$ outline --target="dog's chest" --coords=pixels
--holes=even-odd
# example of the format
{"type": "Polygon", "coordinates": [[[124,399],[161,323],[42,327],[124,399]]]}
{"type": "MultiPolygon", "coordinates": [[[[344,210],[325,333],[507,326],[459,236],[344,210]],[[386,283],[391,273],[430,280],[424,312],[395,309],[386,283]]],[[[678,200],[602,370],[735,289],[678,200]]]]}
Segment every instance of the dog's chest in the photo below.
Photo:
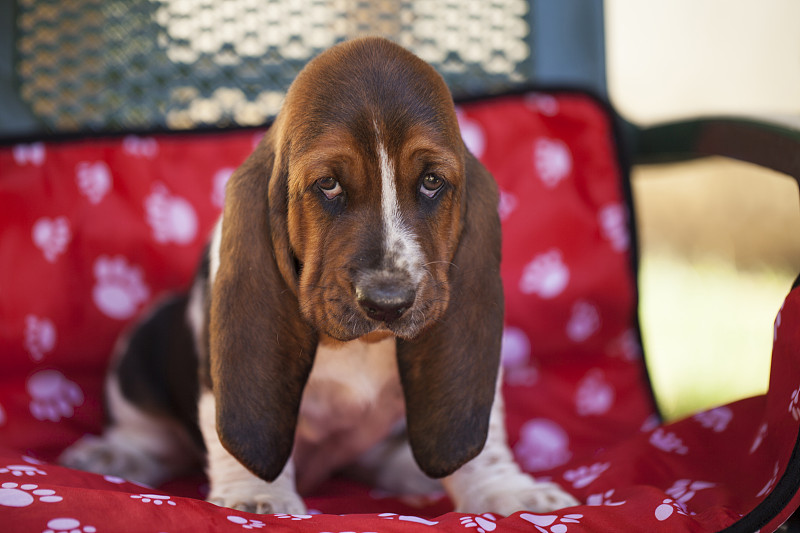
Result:
{"type": "Polygon", "coordinates": [[[335,437],[338,445],[352,448],[353,453],[360,453],[386,436],[404,414],[404,401],[396,362],[394,337],[388,337],[372,343],[361,339],[345,343],[321,342],[317,350],[313,367],[302,397],[297,432],[298,442],[308,445],[322,444],[335,437]]]}

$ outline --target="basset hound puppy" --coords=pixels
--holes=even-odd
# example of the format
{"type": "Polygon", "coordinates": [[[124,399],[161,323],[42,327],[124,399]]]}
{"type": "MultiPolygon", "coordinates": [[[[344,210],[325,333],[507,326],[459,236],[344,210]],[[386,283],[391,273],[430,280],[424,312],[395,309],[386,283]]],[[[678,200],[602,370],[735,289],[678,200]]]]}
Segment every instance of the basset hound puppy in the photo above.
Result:
{"type": "Polygon", "coordinates": [[[334,473],[350,467],[381,487],[398,491],[425,491],[439,477],[460,512],[509,514],[522,509],[544,512],[578,503],[555,484],[537,482],[518,468],[506,443],[499,370],[504,303],[500,275],[500,229],[497,188],[490,173],[465,149],[450,92],[434,68],[401,47],[380,38],[364,38],[337,45],[310,62],[292,84],[273,127],[228,182],[224,210],[190,294],[166,301],[120,340],[106,387],[111,423],[101,437],[84,437],[62,455],[62,464],[123,477],[154,485],[197,465],[205,455],[212,503],[260,513],[301,513],[306,509],[300,496],[334,473]]]}

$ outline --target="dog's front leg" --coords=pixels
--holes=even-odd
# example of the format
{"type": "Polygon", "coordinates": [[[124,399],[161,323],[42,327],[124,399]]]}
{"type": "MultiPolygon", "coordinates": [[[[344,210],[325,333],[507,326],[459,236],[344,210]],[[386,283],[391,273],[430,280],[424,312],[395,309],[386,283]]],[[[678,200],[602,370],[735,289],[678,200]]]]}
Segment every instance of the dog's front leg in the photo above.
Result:
{"type": "Polygon", "coordinates": [[[207,470],[210,486],[208,501],[215,504],[243,511],[264,514],[278,513],[295,514],[304,514],[306,510],[305,504],[297,493],[295,486],[294,464],[290,458],[279,477],[272,482],[267,482],[257,477],[248,470],[222,446],[216,431],[216,404],[213,394],[209,391],[204,391],[201,395],[198,406],[199,421],[207,451],[207,470]]]}
{"type": "Polygon", "coordinates": [[[577,500],[554,483],[536,481],[532,476],[523,472],[515,461],[507,443],[504,416],[504,404],[499,385],[502,381],[502,371],[498,377],[498,386],[491,412],[487,441],[482,451],[473,459],[464,465],[451,475],[442,480],[456,507],[456,511],[476,514],[490,512],[507,516],[515,512],[523,510],[542,513],[580,504],[577,500]]]}

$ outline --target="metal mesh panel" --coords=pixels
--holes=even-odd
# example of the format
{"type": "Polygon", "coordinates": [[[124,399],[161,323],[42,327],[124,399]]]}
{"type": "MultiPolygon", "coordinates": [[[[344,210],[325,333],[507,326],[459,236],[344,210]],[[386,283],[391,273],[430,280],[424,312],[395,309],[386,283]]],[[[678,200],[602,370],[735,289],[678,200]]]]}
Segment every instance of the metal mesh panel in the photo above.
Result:
{"type": "Polygon", "coordinates": [[[257,125],[266,122],[277,112],[286,89],[307,60],[337,42],[363,34],[384,35],[410,49],[438,68],[456,95],[481,94],[505,89],[531,78],[530,28],[526,20],[529,8],[527,0],[425,0],[419,1],[291,0],[19,0],[17,12],[17,70],[21,96],[46,127],[53,131],[151,129],[155,128],[184,129],[207,126],[257,125]]]}

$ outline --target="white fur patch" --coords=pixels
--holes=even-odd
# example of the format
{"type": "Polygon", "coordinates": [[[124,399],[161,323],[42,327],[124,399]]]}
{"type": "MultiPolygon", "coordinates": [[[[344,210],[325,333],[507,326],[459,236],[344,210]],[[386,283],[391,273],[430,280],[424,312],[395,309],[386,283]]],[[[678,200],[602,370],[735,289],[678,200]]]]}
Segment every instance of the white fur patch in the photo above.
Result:
{"type": "Polygon", "coordinates": [[[375,126],[377,147],[380,165],[381,181],[381,202],[385,235],[385,251],[387,262],[387,267],[406,271],[415,283],[419,282],[423,274],[423,253],[413,234],[403,221],[399,206],[394,168],[380,136],[379,129],[376,122],[375,126]]]}
{"type": "Polygon", "coordinates": [[[222,232],[223,217],[221,215],[214,227],[212,234],[210,250],[209,251],[209,287],[213,284],[220,265],[220,251],[222,232]]]}

